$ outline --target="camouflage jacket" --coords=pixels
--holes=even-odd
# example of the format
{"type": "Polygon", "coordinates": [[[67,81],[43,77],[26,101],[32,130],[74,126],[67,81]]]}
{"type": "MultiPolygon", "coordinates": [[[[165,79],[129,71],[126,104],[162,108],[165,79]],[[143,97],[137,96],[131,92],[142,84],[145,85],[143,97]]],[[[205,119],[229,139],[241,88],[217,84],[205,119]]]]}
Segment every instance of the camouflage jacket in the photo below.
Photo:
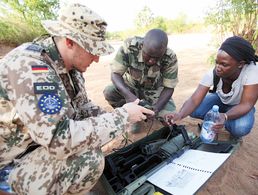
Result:
{"type": "Polygon", "coordinates": [[[167,48],[166,52],[162,58],[158,61],[156,65],[149,67],[143,62],[142,52],[143,38],[139,37],[134,37],[126,40],[123,45],[119,49],[111,65],[111,71],[122,75],[126,83],[130,85],[131,87],[136,88],[141,87],[147,89],[156,90],[158,87],[163,86],[169,88],[174,88],[178,82],[177,76],[178,72],[177,58],[175,53],[171,49],[167,48]]]}
{"type": "Polygon", "coordinates": [[[88,98],[84,86],[84,79],[82,74],[76,70],[67,72],[62,61],[59,56],[52,39],[50,38],[38,42],[41,46],[36,45],[33,43],[26,43],[18,47],[5,56],[0,62],[0,157],[0,168],[13,160],[18,155],[25,151],[29,143],[34,142],[46,148],[50,154],[55,155],[57,159],[64,159],[71,155],[86,149],[90,151],[97,148],[123,132],[128,124],[128,113],[122,108],[115,109],[112,113],[104,113],[99,107],[94,105],[88,98]],[[73,90],[75,96],[69,95],[69,85],[73,90]],[[45,52],[49,58],[46,58],[45,52]]]}

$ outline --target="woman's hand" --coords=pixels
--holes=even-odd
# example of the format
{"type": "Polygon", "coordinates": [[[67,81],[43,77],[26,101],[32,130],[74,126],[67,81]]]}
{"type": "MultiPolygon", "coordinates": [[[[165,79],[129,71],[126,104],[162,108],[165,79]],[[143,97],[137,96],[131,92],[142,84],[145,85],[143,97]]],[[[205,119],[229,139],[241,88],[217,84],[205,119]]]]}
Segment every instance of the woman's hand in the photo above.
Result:
{"type": "Polygon", "coordinates": [[[222,129],[224,126],[227,119],[225,113],[220,113],[220,120],[215,123],[212,128],[217,134],[221,128],[222,129]]]}
{"type": "Polygon", "coordinates": [[[173,112],[175,113],[170,113],[165,115],[164,118],[164,123],[168,126],[170,126],[174,124],[178,121],[182,119],[181,118],[179,114],[180,113],[173,112]]]}

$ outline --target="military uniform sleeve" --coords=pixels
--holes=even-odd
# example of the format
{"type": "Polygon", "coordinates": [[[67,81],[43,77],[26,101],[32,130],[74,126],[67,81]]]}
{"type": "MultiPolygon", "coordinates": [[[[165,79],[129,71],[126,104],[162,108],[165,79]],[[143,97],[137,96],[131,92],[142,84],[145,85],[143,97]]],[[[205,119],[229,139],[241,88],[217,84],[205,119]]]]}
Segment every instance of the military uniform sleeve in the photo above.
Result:
{"type": "Polygon", "coordinates": [[[163,70],[163,86],[166,87],[171,88],[175,88],[178,82],[178,63],[176,54],[172,51],[173,50],[168,49],[161,65],[163,70]]]}
{"type": "Polygon", "coordinates": [[[129,53],[128,46],[127,42],[124,42],[123,46],[120,47],[114,59],[111,63],[110,65],[111,69],[111,72],[121,74],[119,75],[123,75],[126,71],[129,66],[129,53]]]}
{"type": "MultiPolygon", "coordinates": [[[[75,100],[78,104],[77,108],[77,112],[82,113],[79,115],[83,116],[85,111],[87,112],[87,116],[96,116],[100,114],[106,113],[107,112],[100,107],[96,105],[88,98],[87,93],[85,87],[85,80],[83,76],[83,74],[76,70],[73,70],[69,72],[72,76],[74,80],[73,82],[75,82],[74,84],[77,92],[78,92],[76,100],[75,100]],[[83,95],[78,95],[79,93],[83,95]]],[[[80,118],[82,117],[78,117],[76,118],[80,118]]]]}
{"type": "Polygon", "coordinates": [[[67,94],[61,81],[52,68],[39,59],[28,57],[28,55],[21,55],[17,52],[12,54],[9,59],[2,64],[5,66],[5,74],[6,78],[3,79],[3,88],[5,89],[9,99],[13,104],[21,120],[27,127],[29,134],[34,141],[47,149],[50,153],[54,155],[60,160],[87,148],[92,148],[99,147],[110,140],[124,132],[128,124],[128,114],[123,108],[119,108],[110,113],[103,114],[96,117],[90,117],[80,121],[73,120],[69,116],[69,104],[67,94]],[[42,93],[35,91],[35,85],[54,86],[53,83],[57,84],[58,88],[56,94],[52,95],[42,93]],[[45,102],[52,104],[53,109],[60,109],[57,113],[48,113],[41,104],[42,97],[45,102]],[[58,108],[53,102],[58,103],[60,99],[61,104],[61,108],[58,108]],[[33,67],[41,68],[42,72],[36,71],[33,67]],[[49,102],[44,100],[45,96],[49,102]]]}
{"type": "Polygon", "coordinates": [[[107,111],[103,109],[99,106],[97,105],[89,99],[89,102],[85,104],[87,105],[83,105],[82,109],[86,108],[87,109],[91,108],[90,109],[88,113],[92,116],[96,116],[102,114],[107,113],[107,111]]]}

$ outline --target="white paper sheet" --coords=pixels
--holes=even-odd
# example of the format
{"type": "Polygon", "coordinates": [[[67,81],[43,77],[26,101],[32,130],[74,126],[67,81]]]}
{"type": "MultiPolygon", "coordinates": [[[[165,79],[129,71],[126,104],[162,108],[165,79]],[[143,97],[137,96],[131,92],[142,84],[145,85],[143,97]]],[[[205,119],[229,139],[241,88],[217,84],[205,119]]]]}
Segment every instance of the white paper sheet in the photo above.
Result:
{"type": "Polygon", "coordinates": [[[190,195],[195,193],[208,179],[213,173],[230,155],[230,153],[226,154],[206,152],[202,151],[194,150],[188,150],[180,157],[176,159],[172,162],[162,168],[157,172],[147,179],[152,183],[162,189],[174,195],[190,195]]]}

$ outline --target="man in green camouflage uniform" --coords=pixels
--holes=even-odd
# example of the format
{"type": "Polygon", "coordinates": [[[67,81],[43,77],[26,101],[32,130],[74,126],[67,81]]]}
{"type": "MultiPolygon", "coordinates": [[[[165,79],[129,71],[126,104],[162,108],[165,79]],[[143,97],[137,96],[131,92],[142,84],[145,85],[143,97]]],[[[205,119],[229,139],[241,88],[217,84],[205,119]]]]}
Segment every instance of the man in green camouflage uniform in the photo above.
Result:
{"type": "Polygon", "coordinates": [[[43,26],[52,35],[40,39],[32,43],[26,43],[18,47],[5,56],[0,63],[0,160],[0,169],[13,162],[15,166],[10,174],[9,181],[14,192],[18,194],[34,195],[45,194],[84,194],[92,188],[102,173],[104,166],[104,158],[100,148],[104,144],[124,132],[129,124],[146,119],[145,114],[153,114],[153,112],[138,105],[139,100],[116,109],[111,113],[106,113],[88,99],[84,85],[84,79],[82,74],[93,61],[98,62],[100,55],[108,55],[114,50],[104,39],[106,22],[98,15],[87,7],[80,4],[73,4],[61,9],[58,21],[43,21],[43,26]]]}
{"type": "Polygon", "coordinates": [[[111,79],[114,84],[107,86],[104,90],[104,96],[111,106],[115,108],[121,106],[127,102],[131,102],[138,98],[147,102],[154,111],[157,116],[162,117],[166,114],[175,111],[175,104],[171,98],[175,87],[178,82],[177,74],[178,74],[177,58],[175,53],[171,49],[167,48],[168,38],[165,32],[159,29],[153,29],[146,33],[145,38],[135,37],[127,39],[118,51],[111,65],[111,79]]]}

